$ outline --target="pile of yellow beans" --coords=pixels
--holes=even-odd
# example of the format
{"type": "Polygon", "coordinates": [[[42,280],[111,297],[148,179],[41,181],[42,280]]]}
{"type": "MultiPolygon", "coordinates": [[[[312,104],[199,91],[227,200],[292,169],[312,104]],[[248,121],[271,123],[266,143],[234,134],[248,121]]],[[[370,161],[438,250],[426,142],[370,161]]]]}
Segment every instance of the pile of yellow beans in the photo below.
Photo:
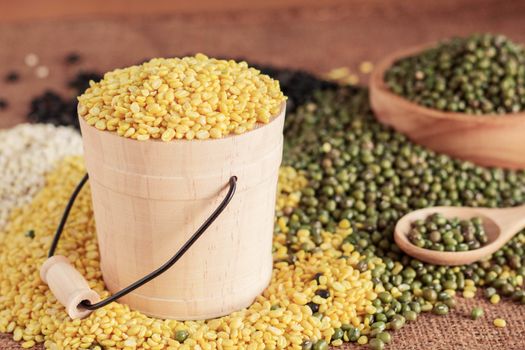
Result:
{"type": "MultiPolygon", "coordinates": [[[[315,252],[297,251],[293,264],[284,260],[289,254],[286,245],[287,220],[278,214],[276,223],[280,228],[274,239],[274,269],[270,285],[248,308],[214,320],[184,322],[151,318],[120,303],[113,303],[94,312],[84,320],[71,320],[45,284],[39,279],[39,268],[46,258],[53,234],[68,199],[85,170],[81,156],[63,159],[45,180],[45,185],[29,205],[13,210],[6,231],[0,234],[0,332],[8,332],[27,349],[40,342],[50,349],[301,349],[304,342],[338,345],[342,344],[342,340],[331,340],[335,329],[347,324],[357,328],[366,335],[368,328],[365,315],[375,312],[372,302],[376,297],[370,271],[361,272],[355,267],[362,258],[351,244],[342,241],[352,231],[348,221],[342,221],[335,232],[322,232],[323,242],[315,252]],[[306,304],[312,300],[316,302],[324,316],[319,319],[306,304]],[[320,289],[329,291],[329,298],[322,298],[315,294],[320,289]]],[[[85,187],[79,196],[72,210],[57,252],[68,257],[75,267],[89,282],[90,286],[104,298],[108,296],[102,278],[89,187],[85,187]]],[[[278,210],[295,205],[307,180],[291,167],[281,168],[278,199],[278,210]]]]}
{"type": "Polygon", "coordinates": [[[156,58],[140,65],[116,70],[106,73],[100,82],[90,82],[90,87],[78,98],[79,102],[78,112],[88,123],[98,129],[114,132],[121,136],[138,140],[159,139],[166,142],[175,139],[217,139],[232,134],[241,134],[251,130],[258,125],[269,123],[271,119],[279,113],[285,98],[280,89],[279,82],[242,62],[209,58],[201,53],[193,57],[177,58],[156,58]]]}

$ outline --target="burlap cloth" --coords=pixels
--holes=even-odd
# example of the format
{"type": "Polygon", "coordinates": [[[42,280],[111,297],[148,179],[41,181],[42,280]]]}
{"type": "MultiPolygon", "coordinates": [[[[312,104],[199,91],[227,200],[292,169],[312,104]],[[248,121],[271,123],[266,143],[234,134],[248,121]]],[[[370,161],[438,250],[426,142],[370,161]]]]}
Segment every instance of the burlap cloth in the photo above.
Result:
{"type": "MultiPolygon", "coordinates": [[[[200,15],[110,19],[61,20],[33,23],[0,24],[0,78],[11,69],[17,69],[22,75],[21,81],[15,84],[6,84],[0,80],[0,97],[7,98],[11,106],[6,112],[0,112],[0,127],[7,127],[22,122],[27,112],[30,98],[49,87],[67,94],[65,83],[79,68],[103,71],[116,67],[135,63],[145,58],[158,55],[169,56],[201,51],[210,55],[244,57],[252,61],[306,69],[320,74],[334,67],[347,66],[356,72],[359,61],[367,60],[376,61],[383,55],[397,48],[431,41],[442,37],[479,31],[489,31],[507,34],[515,40],[525,42],[523,23],[525,16],[525,2],[492,0],[442,1],[438,2],[411,0],[396,3],[376,0],[354,0],[348,6],[316,9],[294,9],[250,12],[246,11],[200,15]],[[47,79],[37,79],[32,71],[23,64],[23,57],[30,52],[38,54],[42,63],[50,68],[51,74],[47,79]],[[79,52],[84,60],[79,66],[67,67],[63,65],[64,56],[71,51],[79,52]]],[[[446,317],[424,315],[394,334],[393,343],[388,349],[421,350],[471,350],[516,350],[525,349],[525,307],[507,302],[494,306],[479,298],[468,300],[460,299],[456,310],[446,317]],[[467,318],[473,305],[482,305],[486,311],[484,319],[473,321],[467,318]],[[494,328],[491,321],[497,317],[506,318],[508,325],[505,329],[494,328]]],[[[21,349],[8,335],[0,335],[0,349],[21,349]]]]}

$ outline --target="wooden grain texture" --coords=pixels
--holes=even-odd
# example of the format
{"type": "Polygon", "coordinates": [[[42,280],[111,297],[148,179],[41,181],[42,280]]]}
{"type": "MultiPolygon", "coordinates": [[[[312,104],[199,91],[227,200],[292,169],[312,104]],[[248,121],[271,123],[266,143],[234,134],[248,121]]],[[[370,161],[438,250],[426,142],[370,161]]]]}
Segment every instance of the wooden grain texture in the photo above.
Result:
{"type": "Polygon", "coordinates": [[[40,270],[40,274],[41,278],[49,287],[58,301],[64,306],[69,316],[74,319],[87,317],[92,311],[79,307],[80,303],[86,300],[93,304],[100,300],[99,295],[89,287],[88,283],[80,273],[75,268],[65,256],[55,255],[45,261],[40,270]]]}
{"type": "Polygon", "coordinates": [[[175,265],[158,277],[119,300],[150,316],[183,320],[209,319],[225,315],[248,306],[268,285],[272,272],[272,245],[278,173],[282,157],[285,102],[280,113],[270,123],[243,134],[208,140],[138,141],[118,136],[114,133],[99,131],[80,118],[86,166],[89,174],[101,261],[102,274],[107,287],[113,294],[161,266],[173,256],[207,219],[223,199],[231,176],[237,176],[237,189],[229,205],[203,235],[175,265]]]}
{"type": "Polygon", "coordinates": [[[163,0],[138,1],[120,0],[91,0],[87,1],[81,0],[19,0],[17,1],[4,1],[0,13],[0,21],[9,22],[59,18],[66,18],[71,19],[91,17],[116,17],[154,15],[165,16],[175,14],[216,13],[223,13],[227,11],[249,10],[254,11],[272,9],[276,10],[296,7],[307,8],[316,8],[343,3],[347,0],[324,0],[320,2],[316,0],[249,0],[230,0],[226,1],[204,0],[183,1],[163,0]]]}
{"type": "Polygon", "coordinates": [[[470,264],[485,258],[497,251],[525,227],[525,206],[501,209],[483,208],[455,207],[431,207],[417,210],[409,213],[402,217],[397,223],[395,228],[394,237],[396,243],[405,253],[422,261],[433,264],[454,266],[470,264]],[[488,237],[488,242],[480,248],[473,250],[458,252],[451,252],[439,251],[421,248],[414,245],[410,242],[407,236],[411,228],[412,223],[417,220],[423,220],[434,213],[439,213],[448,218],[456,218],[468,220],[474,217],[480,217],[483,221],[484,226],[488,237]]]}
{"type": "Polygon", "coordinates": [[[457,158],[467,160],[485,166],[491,166],[518,169],[525,168],[525,113],[521,113],[502,115],[488,115],[480,116],[458,113],[444,112],[419,105],[391,92],[384,82],[384,74],[393,63],[399,59],[413,55],[434,44],[400,50],[386,57],[377,65],[370,78],[370,102],[377,118],[383,123],[391,126],[415,142],[440,153],[444,153],[457,158]]]}

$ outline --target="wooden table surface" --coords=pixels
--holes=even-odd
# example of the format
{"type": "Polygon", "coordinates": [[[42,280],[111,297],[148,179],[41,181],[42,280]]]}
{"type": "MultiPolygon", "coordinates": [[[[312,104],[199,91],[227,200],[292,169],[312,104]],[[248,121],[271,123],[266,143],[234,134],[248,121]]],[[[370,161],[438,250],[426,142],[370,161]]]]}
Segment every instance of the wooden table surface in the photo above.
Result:
{"type": "MultiPolygon", "coordinates": [[[[65,13],[63,18],[31,20],[31,7],[25,7],[29,13],[22,17],[14,10],[15,21],[5,21],[6,11],[0,11],[0,97],[8,100],[12,108],[0,112],[0,127],[8,127],[23,121],[31,98],[49,87],[66,94],[65,81],[74,74],[77,68],[65,67],[62,62],[65,54],[72,51],[81,53],[85,58],[81,68],[102,71],[135,63],[147,57],[181,55],[198,52],[225,57],[244,57],[252,61],[306,69],[320,74],[334,67],[348,66],[356,71],[358,63],[364,60],[376,61],[384,55],[399,48],[423,43],[449,36],[480,31],[491,31],[506,34],[525,43],[525,33],[522,29],[525,10],[525,1],[471,0],[443,0],[438,2],[423,0],[390,1],[368,0],[350,0],[345,5],[317,6],[307,1],[308,6],[296,7],[293,1],[290,7],[277,7],[272,0],[268,9],[256,9],[239,6],[232,10],[211,9],[205,12],[188,12],[146,16],[106,16],[102,18],[65,13]],[[30,69],[22,62],[27,53],[37,53],[42,63],[50,68],[50,76],[46,79],[35,78],[34,69],[30,69]],[[17,84],[6,84],[2,79],[12,68],[22,73],[22,79],[17,84]]],[[[102,5],[102,0],[93,1],[102,5]]]]}
{"type": "MultiPolygon", "coordinates": [[[[357,72],[359,62],[365,60],[376,61],[389,52],[404,47],[434,41],[448,36],[488,31],[505,34],[518,41],[525,42],[525,1],[483,0],[443,0],[439,1],[419,0],[391,1],[367,0],[331,1],[324,3],[308,0],[303,7],[298,7],[299,1],[283,2],[277,0],[249,2],[235,1],[229,6],[218,7],[213,0],[193,1],[196,6],[186,5],[177,9],[161,0],[157,8],[154,1],[143,2],[144,9],[133,2],[94,0],[92,6],[83,5],[64,7],[64,3],[73,4],[78,0],[50,0],[51,11],[42,3],[19,0],[15,2],[3,2],[0,14],[0,98],[5,98],[11,104],[8,109],[0,112],[0,128],[12,126],[24,121],[31,98],[49,88],[71,96],[65,84],[80,68],[101,71],[135,63],[147,57],[183,55],[187,53],[202,52],[215,56],[244,57],[253,62],[269,63],[277,66],[300,68],[319,73],[344,65],[357,72]],[[28,68],[23,61],[28,52],[38,54],[42,63],[51,69],[47,79],[36,78],[34,69],[28,68]],[[81,54],[84,61],[77,67],[66,67],[63,63],[64,55],[73,51],[81,54]],[[21,73],[21,80],[14,84],[6,84],[2,78],[13,68],[21,73]],[[129,14],[120,16],[119,7],[129,7],[129,14]]],[[[405,328],[394,339],[393,349],[523,349],[525,329],[523,308],[505,305],[490,312],[515,315],[516,320],[507,330],[495,332],[492,326],[480,326],[473,332],[471,322],[463,316],[440,318],[425,315],[423,320],[405,328]],[[471,343],[459,340],[451,334],[469,335],[471,343]]],[[[4,336],[0,342],[0,349],[19,349],[17,345],[4,336]]],[[[466,304],[459,309],[467,312],[470,307],[466,304]]]]}

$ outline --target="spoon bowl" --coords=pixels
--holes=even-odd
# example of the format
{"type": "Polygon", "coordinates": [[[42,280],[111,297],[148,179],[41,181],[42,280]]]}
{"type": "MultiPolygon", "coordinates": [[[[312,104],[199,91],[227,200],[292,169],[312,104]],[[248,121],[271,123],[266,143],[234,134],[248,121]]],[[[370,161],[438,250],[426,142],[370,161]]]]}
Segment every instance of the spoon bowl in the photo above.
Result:
{"type": "Polygon", "coordinates": [[[395,228],[394,237],[396,244],[407,254],[424,262],[439,265],[447,265],[452,266],[470,264],[483,259],[495,252],[511,239],[516,234],[525,227],[525,206],[503,209],[476,208],[464,207],[431,207],[410,212],[401,218],[397,223],[395,228]],[[488,243],[477,249],[459,252],[436,251],[419,247],[415,245],[409,240],[407,236],[414,221],[426,218],[434,213],[439,213],[448,218],[470,219],[474,217],[481,217],[484,227],[488,237],[488,243]]]}

